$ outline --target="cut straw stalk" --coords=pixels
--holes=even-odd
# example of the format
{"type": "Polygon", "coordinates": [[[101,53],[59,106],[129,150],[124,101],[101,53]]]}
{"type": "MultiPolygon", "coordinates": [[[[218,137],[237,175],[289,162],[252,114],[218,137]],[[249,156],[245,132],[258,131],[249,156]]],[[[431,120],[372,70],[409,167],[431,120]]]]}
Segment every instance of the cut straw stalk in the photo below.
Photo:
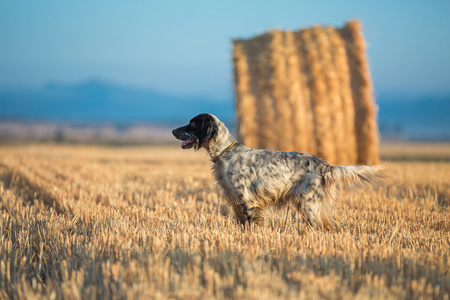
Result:
{"type": "Polygon", "coordinates": [[[293,150],[292,143],[293,130],[292,125],[286,120],[291,120],[292,111],[292,107],[289,103],[287,95],[288,78],[289,78],[287,62],[288,57],[285,44],[286,34],[281,31],[278,30],[270,32],[271,36],[270,53],[270,62],[269,60],[271,77],[269,81],[268,92],[273,100],[273,111],[275,115],[275,121],[270,130],[272,131],[276,141],[273,147],[274,150],[293,150]]]}
{"type": "Polygon", "coordinates": [[[326,28],[330,43],[330,49],[332,57],[332,64],[334,65],[337,84],[339,89],[337,97],[339,98],[342,112],[342,119],[336,118],[336,129],[340,132],[336,141],[339,145],[337,145],[337,151],[339,155],[337,159],[341,164],[349,164],[357,162],[356,140],[354,124],[354,104],[352,96],[348,63],[345,45],[345,41],[341,37],[336,29],[331,27],[326,28]]]}
{"type": "Polygon", "coordinates": [[[332,157],[331,150],[332,146],[328,146],[331,142],[329,109],[327,101],[327,90],[323,75],[323,67],[321,63],[321,55],[317,41],[320,37],[322,29],[317,26],[308,31],[305,36],[306,62],[309,67],[309,75],[308,86],[310,90],[312,103],[313,103],[312,107],[314,115],[315,131],[315,136],[317,144],[317,148],[316,155],[325,159],[332,157]]]}
{"type": "Polygon", "coordinates": [[[303,29],[293,34],[295,46],[297,50],[298,58],[298,93],[292,95],[293,110],[295,114],[294,119],[294,125],[296,129],[296,135],[294,144],[297,151],[312,153],[317,153],[317,145],[316,141],[314,116],[312,106],[311,92],[308,87],[308,82],[309,78],[308,74],[309,67],[306,61],[306,38],[309,34],[309,29],[303,29]]]}
{"type": "Polygon", "coordinates": [[[254,95],[250,90],[250,81],[252,77],[250,75],[248,60],[248,56],[245,52],[245,43],[238,41],[234,41],[234,55],[233,60],[234,64],[235,90],[235,105],[237,121],[239,125],[237,129],[238,137],[244,144],[251,145],[255,145],[256,129],[257,124],[255,111],[256,103],[254,95]]]}
{"type": "Polygon", "coordinates": [[[257,46],[256,50],[260,53],[257,57],[256,64],[256,68],[259,75],[256,86],[259,95],[256,98],[260,100],[257,106],[258,111],[259,123],[257,124],[259,140],[256,148],[272,149],[276,149],[277,138],[276,134],[277,130],[274,129],[276,123],[275,100],[271,92],[271,86],[274,85],[273,78],[273,68],[271,65],[271,54],[273,51],[270,46],[273,40],[273,35],[270,33],[258,37],[255,41],[257,46]]]}
{"type": "Polygon", "coordinates": [[[346,41],[346,47],[349,64],[349,68],[351,76],[351,86],[355,108],[355,130],[357,138],[357,148],[358,156],[357,163],[363,164],[375,164],[379,162],[378,153],[378,143],[379,143],[376,123],[375,108],[372,91],[370,75],[368,71],[368,66],[365,57],[365,45],[363,37],[360,33],[361,29],[359,22],[355,21],[349,21],[340,31],[342,36],[346,41]]]}

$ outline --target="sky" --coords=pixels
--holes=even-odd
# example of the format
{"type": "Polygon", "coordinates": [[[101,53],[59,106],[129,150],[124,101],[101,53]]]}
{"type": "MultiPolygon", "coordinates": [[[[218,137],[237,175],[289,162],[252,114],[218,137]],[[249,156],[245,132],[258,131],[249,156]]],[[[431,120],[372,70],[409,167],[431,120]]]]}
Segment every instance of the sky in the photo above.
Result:
{"type": "Polygon", "coordinates": [[[177,1],[173,0],[155,1],[45,0],[35,1],[0,0],[0,89],[17,88],[40,88],[51,82],[74,84],[93,79],[101,80],[126,86],[150,89],[180,95],[208,97],[212,99],[227,99],[233,96],[232,39],[249,38],[272,29],[296,30],[314,25],[329,25],[341,27],[348,19],[358,19],[362,24],[367,45],[367,54],[375,90],[380,93],[395,93],[415,95],[431,95],[450,94],[450,1],[402,1],[343,1],[327,0],[319,1],[281,0],[277,1],[253,0],[177,1]]]}

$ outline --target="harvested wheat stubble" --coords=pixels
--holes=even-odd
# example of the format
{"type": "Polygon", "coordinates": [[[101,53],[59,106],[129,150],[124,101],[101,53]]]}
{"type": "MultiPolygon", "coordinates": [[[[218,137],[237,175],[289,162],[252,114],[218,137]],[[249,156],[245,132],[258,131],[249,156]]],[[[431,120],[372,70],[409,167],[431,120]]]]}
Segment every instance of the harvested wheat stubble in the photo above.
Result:
{"type": "MultiPolygon", "coordinates": [[[[447,299],[450,294],[450,162],[446,161],[409,161],[386,162],[392,170],[391,181],[379,188],[345,194],[336,203],[336,217],[341,225],[340,231],[330,232],[308,228],[294,209],[267,209],[263,225],[245,228],[238,224],[231,208],[226,206],[213,180],[210,161],[201,153],[169,146],[139,147],[99,147],[75,145],[30,145],[0,145],[0,299],[231,299],[447,299]]],[[[414,147],[416,155],[437,159],[448,153],[449,146],[435,145],[430,148],[414,147]]],[[[381,155],[403,153],[405,148],[392,145],[381,155]]]]}
{"type": "Polygon", "coordinates": [[[358,21],[350,21],[341,29],[317,26],[294,32],[275,30],[248,40],[234,40],[235,99],[237,120],[237,130],[240,140],[248,146],[256,148],[267,148],[275,150],[308,152],[317,155],[333,164],[378,164],[378,135],[376,121],[376,108],[372,91],[371,80],[365,55],[365,44],[358,21]]]}

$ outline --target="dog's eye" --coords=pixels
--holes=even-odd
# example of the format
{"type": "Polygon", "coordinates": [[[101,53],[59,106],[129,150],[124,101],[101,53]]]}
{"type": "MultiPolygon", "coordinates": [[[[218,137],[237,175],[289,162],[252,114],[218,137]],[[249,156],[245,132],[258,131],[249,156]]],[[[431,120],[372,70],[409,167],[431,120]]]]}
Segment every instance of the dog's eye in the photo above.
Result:
{"type": "Polygon", "coordinates": [[[191,122],[190,125],[191,127],[196,128],[196,127],[195,123],[191,122]]]}

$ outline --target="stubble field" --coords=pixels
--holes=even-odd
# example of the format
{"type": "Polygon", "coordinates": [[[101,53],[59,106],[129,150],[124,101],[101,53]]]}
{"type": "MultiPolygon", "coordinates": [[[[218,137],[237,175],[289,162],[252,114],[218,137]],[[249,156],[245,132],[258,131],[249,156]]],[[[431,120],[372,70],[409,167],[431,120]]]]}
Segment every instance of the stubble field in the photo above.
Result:
{"type": "Polygon", "coordinates": [[[292,208],[266,210],[265,225],[247,228],[238,225],[231,211],[222,199],[210,173],[211,163],[204,152],[183,151],[177,146],[118,147],[31,144],[0,146],[0,298],[41,299],[90,299],[94,298],[133,299],[206,299],[210,298],[263,299],[311,299],[316,298],[339,299],[356,298],[360,299],[423,298],[450,299],[450,147],[446,145],[389,145],[382,148],[383,162],[391,168],[391,178],[380,188],[345,193],[337,202],[336,218],[342,227],[336,232],[319,231],[306,226],[292,208]]]}

